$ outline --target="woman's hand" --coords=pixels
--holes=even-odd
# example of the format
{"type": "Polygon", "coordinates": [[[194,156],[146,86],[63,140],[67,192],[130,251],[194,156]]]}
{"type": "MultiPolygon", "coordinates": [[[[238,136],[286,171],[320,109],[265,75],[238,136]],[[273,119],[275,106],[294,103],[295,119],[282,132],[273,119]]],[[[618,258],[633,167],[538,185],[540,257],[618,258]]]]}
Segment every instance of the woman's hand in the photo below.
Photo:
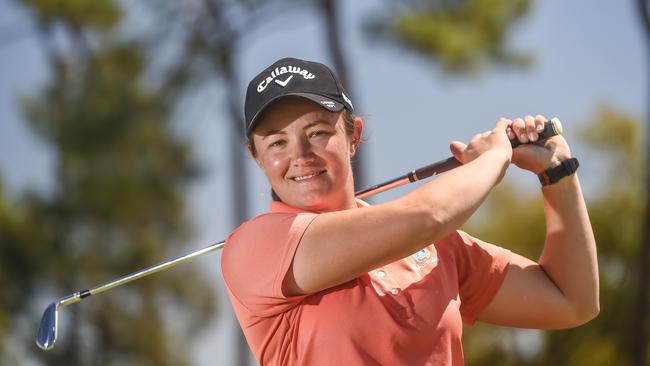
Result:
{"type": "Polygon", "coordinates": [[[484,153],[490,151],[499,152],[507,161],[506,167],[511,162],[513,151],[506,131],[513,122],[505,119],[500,119],[493,130],[484,132],[476,135],[467,144],[457,141],[451,141],[450,149],[455,158],[463,164],[466,164],[475,159],[484,153]]]}
{"type": "Polygon", "coordinates": [[[513,150],[512,157],[512,162],[520,168],[539,174],[545,170],[559,165],[561,161],[571,158],[571,153],[567,142],[561,135],[557,135],[543,141],[538,141],[538,133],[542,131],[544,127],[544,122],[548,120],[543,115],[532,116],[528,115],[523,118],[516,118],[513,120],[502,118],[496,123],[503,122],[509,127],[506,130],[509,140],[517,139],[523,144],[513,150]]]}

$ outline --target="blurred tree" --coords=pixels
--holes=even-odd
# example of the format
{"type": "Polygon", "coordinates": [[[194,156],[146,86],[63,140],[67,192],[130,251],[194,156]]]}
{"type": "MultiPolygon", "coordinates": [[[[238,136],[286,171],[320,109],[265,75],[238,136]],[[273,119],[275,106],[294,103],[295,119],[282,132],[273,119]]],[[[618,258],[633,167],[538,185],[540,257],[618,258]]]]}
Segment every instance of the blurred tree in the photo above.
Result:
{"type": "MultiPolygon", "coordinates": [[[[34,316],[33,308],[44,309],[50,296],[64,295],[114,278],[168,258],[189,235],[190,227],[185,217],[182,189],[199,173],[191,162],[189,146],[172,133],[169,123],[183,74],[173,72],[157,86],[146,84],[142,77],[148,66],[137,44],[124,43],[115,35],[123,12],[114,2],[106,0],[89,3],[72,0],[25,0],[24,4],[32,10],[51,70],[51,80],[39,95],[24,100],[24,110],[34,129],[56,155],[56,185],[51,194],[30,194],[12,204],[23,208],[17,212],[0,194],[0,282],[6,290],[0,298],[0,334],[3,345],[16,338],[32,346],[38,319],[25,320],[34,316]]],[[[171,273],[162,273],[115,290],[84,306],[74,305],[62,311],[61,339],[53,352],[33,354],[49,365],[118,365],[127,364],[176,365],[189,364],[188,341],[205,323],[203,319],[214,311],[214,297],[210,286],[191,267],[178,267],[171,273]]],[[[0,348],[0,363],[14,364],[19,355],[9,353],[0,348]]]]}
{"type": "MultiPolygon", "coordinates": [[[[640,239],[644,198],[643,179],[642,129],[639,120],[604,106],[580,134],[581,139],[595,151],[590,160],[598,160],[599,169],[604,172],[597,196],[587,203],[598,247],[601,288],[600,295],[602,311],[596,319],[585,325],[574,329],[553,331],[519,330],[501,328],[488,325],[478,325],[465,334],[464,341],[468,365],[636,365],[635,357],[630,350],[634,340],[631,332],[637,321],[634,309],[639,269],[636,262],[641,251],[640,239]]],[[[545,233],[543,207],[540,194],[527,194],[506,183],[499,186],[488,199],[479,216],[469,224],[467,230],[486,241],[496,243],[533,259],[539,257],[545,233]]]]}
{"type": "Polygon", "coordinates": [[[530,58],[524,53],[507,48],[506,38],[513,25],[528,12],[531,0],[464,0],[446,1],[424,0],[411,0],[402,2],[390,2],[382,13],[372,18],[365,24],[371,39],[388,41],[407,50],[412,51],[438,63],[444,71],[452,74],[475,73],[485,68],[488,62],[509,66],[522,66],[530,63],[530,58]]]}
{"type": "MultiPolygon", "coordinates": [[[[649,332],[650,328],[650,215],[650,127],[648,127],[645,155],[645,193],[646,197],[644,213],[644,223],[640,240],[642,247],[638,262],[639,269],[638,292],[636,307],[636,313],[637,321],[636,325],[632,331],[632,337],[634,341],[633,347],[633,351],[635,355],[635,363],[638,365],[648,365],[649,332]]],[[[637,0],[641,23],[647,37],[646,42],[650,41],[650,2],[647,0],[637,0]]],[[[650,47],[647,47],[646,52],[650,51],[650,47]]]]}
{"type": "MultiPolygon", "coordinates": [[[[360,100],[360,96],[355,90],[349,71],[349,65],[341,36],[343,29],[341,10],[341,1],[333,0],[316,0],[316,5],[324,21],[325,33],[327,48],[333,63],[332,67],[345,86],[348,93],[353,96],[355,101],[360,100]]],[[[353,173],[355,182],[355,189],[359,190],[366,187],[365,164],[364,165],[366,149],[358,149],[353,160],[353,173]]]]}
{"type": "MultiPolygon", "coordinates": [[[[0,181],[0,289],[0,347],[0,364],[17,365],[21,363],[22,355],[11,347],[11,341],[19,342],[23,332],[17,331],[20,323],[19,316],[25,316],[29,314],[30,299],[35,299],[39,283],[45,267],[51,264],[46,260],[53,254],[53,248],[47,247],[43,248],[38,244],[44,242],[43,232],[39,228],[35,221],[24,208],[8,198],[0,181]]],[[[33,326],[28,329],[32,345],[36,329],[36,319],[32,319],[33,326]]]]}

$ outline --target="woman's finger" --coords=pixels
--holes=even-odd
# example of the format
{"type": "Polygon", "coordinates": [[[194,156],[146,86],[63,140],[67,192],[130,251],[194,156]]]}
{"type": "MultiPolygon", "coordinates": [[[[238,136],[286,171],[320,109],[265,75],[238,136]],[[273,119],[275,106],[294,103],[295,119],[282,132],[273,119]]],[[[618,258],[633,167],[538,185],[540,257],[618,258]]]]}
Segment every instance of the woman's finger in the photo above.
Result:
{"type": "Polygon", "coordinates": [[[535,118],[531,115],[526,115],[524,118],[527,137],[532,142],[537,141],[538,137],[535,126],[535,118]]]}
{"type": "Polygon", "coordinates": [[[515,118],[512,124],[512,128],[520,142],[522,143],[526,143],[529,141],[528,137],[526,133],[525,123],[523,119],[521,118],[515,118]]]}
{"type": "Polygon", "coordinates": [[[501,117],[496,123],[495,129],[502,129],[507,131],[508,128],[511,127],[512,123],[512,121],[503,117],[501,117]]]}
{"type": "Polygon", "coordinates": [[[452,141],[450,145],[450,149],[454,157],[459,161],[465,163],[463,156],[463,154],[467,147],[467,145],[459,141],[452,141]]]}
{"type": "Polygon", "coordinates": [[[544,126],[546,121],[547,121],[546,117],[542,115],[536,115],[535,118],[536,131],[539,133],[543,131],[545,126],[544,126]]]}

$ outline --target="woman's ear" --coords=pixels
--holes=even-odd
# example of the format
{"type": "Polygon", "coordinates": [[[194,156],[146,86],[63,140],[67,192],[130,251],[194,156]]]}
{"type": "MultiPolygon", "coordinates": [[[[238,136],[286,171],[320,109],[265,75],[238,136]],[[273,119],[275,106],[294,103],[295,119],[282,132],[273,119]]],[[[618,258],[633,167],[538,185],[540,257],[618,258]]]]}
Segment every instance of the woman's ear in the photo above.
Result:
{"type": "Polygon", "coordinates": [[[363,128],[363,121],[360,117],[356,116],[358,117],[354,117],[354,126],[355,126],[350,147],[350,153],[353,157],[356,153],[357,148],[361,141],[361,139],[363,128]]]}
{"type": "Polygon", "coordinates": [[[250,142],[247,145],[247,150],[250,156],[257,164],[257,165],[261,167],[260,164],[260,162],[254,149],[252,144],[254,143],[250,142]]]}

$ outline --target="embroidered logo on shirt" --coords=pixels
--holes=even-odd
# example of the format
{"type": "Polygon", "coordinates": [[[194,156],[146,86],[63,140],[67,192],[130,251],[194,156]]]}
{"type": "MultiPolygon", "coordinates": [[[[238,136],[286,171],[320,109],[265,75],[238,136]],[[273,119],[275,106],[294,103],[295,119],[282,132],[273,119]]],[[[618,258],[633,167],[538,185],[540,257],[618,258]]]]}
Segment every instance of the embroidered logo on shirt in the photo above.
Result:
{"type": "Polygon", "coordinates": [[[421,250],[412,255],[412,256],[418,263],[423,262],[430,258],[431,256],[431,254],[429,250],[425,248],[421,250]]]}
{"type": "Polygon", "coordinates": [[[416,262],[416,264],[418,268],[422,268],[428,265],[428,264],[432,264],[435,266],[437,263],[437,256],[432,254],[428,249],[425,248],[415,253],[411,256],[416,262]]]}

